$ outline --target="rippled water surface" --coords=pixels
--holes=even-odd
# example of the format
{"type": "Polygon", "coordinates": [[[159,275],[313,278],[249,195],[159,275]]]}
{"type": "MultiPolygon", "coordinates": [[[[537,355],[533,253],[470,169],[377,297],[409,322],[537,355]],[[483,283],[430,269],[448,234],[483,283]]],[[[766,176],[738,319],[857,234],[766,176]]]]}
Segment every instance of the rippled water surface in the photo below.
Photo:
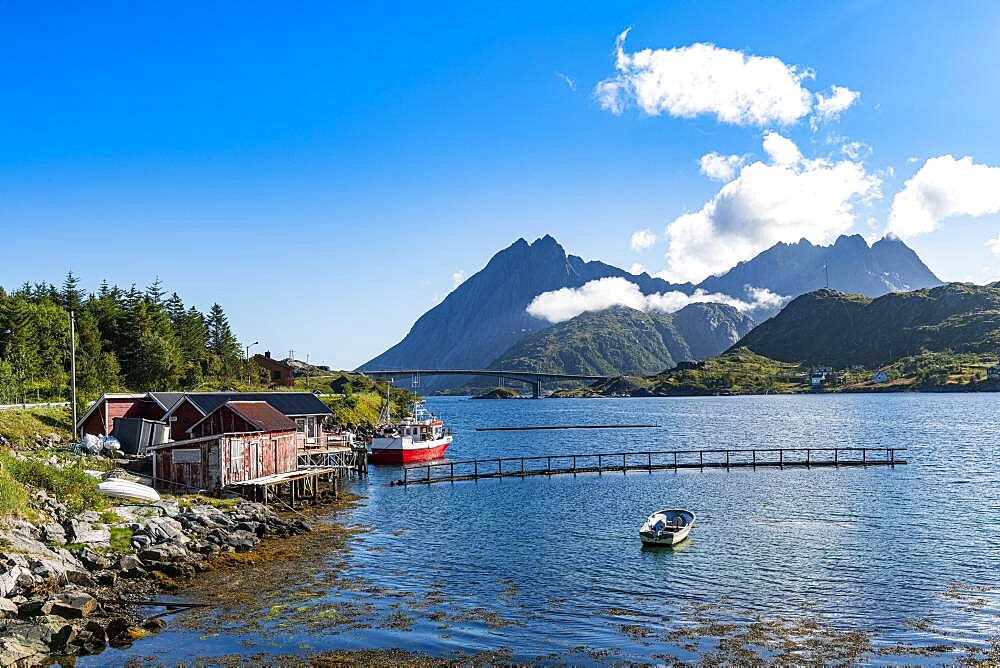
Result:
{"type": "MultiPolygon", "coordinates": [[[[662,654],[689,659],[705,647],[669,641],[670,631],[684,627],[700,606],[711,604],[718,619],[739,621],[761,616],[805,616],[844,630],[865,630],[880,647],[896,643],[977,645],[1000,631],[1000,469],[995,395],[896,394],[892,395],[739,397],[611,400],[477,401],[455,398],[432,399],[429,404],[457,433],[449,455],[453,460],[518,455],[683,449],[857,446],[906,447],[907,465],[894,467],[692,471],[565,476],[390,487],[400,470],[381,467],[356,488],[366,499],[340,520],[373,529],[354,537],[349,552],[336,560],[339,576],[377,585],[382,595],[323,588],[321,596],[287,616],[271,611],[261,634],[233,625],[202,634],[175,626],[126,650],[89,658],[92,664],[120,662],[127,656],[152,656],[166,662],[197,656],[266,651],[280,654],[372,646],[399,647],[438,655],[509,647],[517,658],[570,654],[581,647],[612,650],[610,657],[576,653],[577,660],[650,660],[662,654]],[[699,519],[688,544],[672,551],[642,549],[635,532],[650,511],[673,506],[694,509],[699,519]],[[640,430],[476,432],[474,427],[565,423],[657,423],[661,428],[640,430]],[[366,602],[364,615],[318,627],[302,621],[346,601],[366,602]]],[[[335,562],[321,559],[309,567],[319,574],[335,562]]],[[[261,602],[263,616],[274,601],[261,602]]]]}

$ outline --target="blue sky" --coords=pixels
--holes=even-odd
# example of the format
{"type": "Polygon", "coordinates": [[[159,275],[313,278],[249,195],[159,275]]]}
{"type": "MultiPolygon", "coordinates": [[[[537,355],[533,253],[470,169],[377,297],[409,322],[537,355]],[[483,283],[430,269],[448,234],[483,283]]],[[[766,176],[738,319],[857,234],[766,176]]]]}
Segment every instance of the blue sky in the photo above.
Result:
{"type": "Polygon", "coordinates": [[[59,282],[70,266],[91,290],[104,278],[124,286],[149,284],[155,276],[201,309],[220,301],[241,337],[282,353],[352,368],[399,340],[417,317],[450,291],[455,272],[472,273],[513,240],[552,234],[572,253],[626,267],[638,262],[652,272],[668,270],[664,229],[680,216],[701,210],[724,185],[699,172],[699,157],[714,152],[768,162],[761,143],[770,131],[795,142],[805,159],[843,160],[843,144],[864,143],[857,160],[882,195],[851,204],[852,230],[871,236],[884,231],[896,193],[934,156],[972,157],[979,171],[966,172],[949,163],[924,173],[922,193],[945,193],[934,212],[938,229],[906,239],[944,280],[1000,280],[1000,259],[986,242],[1000,233],[992,167],[1000,164],[997,126],[1000,5],[867,2],[751,5],[679,2],[540,3],[395,3],[197,4],[143,8],[134,3],[64,6],[12,2],[0,9],[0,215],[4,239],[0,283],[10,289],[26,280],[59,282]],[[594,86],[616,76],[615,39],[627,26],[626,54],[706,43],[815,72],[801,84],[813,94],[837,84],[861,95],[839,118],[812,126],[808,116],[791,123],[733,124],[706,112],[690,119],[629,106],[616,115],[601,107],[594,86]],[[638,252],[630,249],[630,234],[648,227],[658,242],[638,252]]]}

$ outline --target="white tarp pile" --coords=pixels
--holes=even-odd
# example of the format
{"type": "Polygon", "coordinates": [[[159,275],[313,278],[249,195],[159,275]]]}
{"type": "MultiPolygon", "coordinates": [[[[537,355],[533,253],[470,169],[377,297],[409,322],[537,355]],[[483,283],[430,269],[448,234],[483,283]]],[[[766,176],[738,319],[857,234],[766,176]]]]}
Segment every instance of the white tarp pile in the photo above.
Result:
{"type": "Polygon", "coordinates": [[[102,435],[98,436],[88,434],[84,436],[80,445],[83,451],[90,454],[104,454],[112,456],[120,452],[121,446],[118,440],[111,436],[106,436],[102,435]]]}

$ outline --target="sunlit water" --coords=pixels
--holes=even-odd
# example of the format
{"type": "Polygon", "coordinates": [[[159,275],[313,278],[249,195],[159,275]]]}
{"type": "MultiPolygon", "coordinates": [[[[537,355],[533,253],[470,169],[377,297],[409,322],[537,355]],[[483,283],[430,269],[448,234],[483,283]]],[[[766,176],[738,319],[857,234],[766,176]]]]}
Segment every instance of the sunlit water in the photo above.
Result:
{"type": "Polygon", "coordinates": [[[457,433],[448,457],[455,460],[516,455],[685,449],[855,446],[906,447],[907,465],[898,467],[724,470],[561,476],[391,487],[387,483],[401,476],[398,467],[378,468],[356,489],[366,500],[341,520],[374,528],[353,541],[346,574],[404,594],[374,602],[381,617],[432,590],[441,603],[411,612],[413,624],[400,629],[378,623],[337,631],[276,620],[265,640],[235,628],[204,635],[173,627],[128,649],[88,658],[86,664],[120,663],[128,656],[153,656],[166,663],[192,657],[265,651],[279,654],[374,646],[403,648],[442,656],[455,649],[471,652],[508,647],[517,659],[569,654],[579,647],[613,650],[610,660],[649,660],[661,653],[692,658],[665,638],[670,630],[684,625],[691,606],[720,603],[718,618],[739,620],[754,615],[805,615],[840,629],[869,631],[878,644],[982,643],[1000,630],[1000,470],[996,395],[895,394],[602,400],[484,401],[440,397],[428,403],[457,433]],[[686,507],[698,513],[692,540],[679,550],[641,549],[636,530],[647,514],[662,507],[686,507]],[[475,432],[475,427],[549,423],[657,423],[657,430],[475,432]],[[981,587],[974,604],[944,595],[954,583],[981,587]],[[643,638],[623,631],[623,625],[640,625],[652,632],[643,638]]]}

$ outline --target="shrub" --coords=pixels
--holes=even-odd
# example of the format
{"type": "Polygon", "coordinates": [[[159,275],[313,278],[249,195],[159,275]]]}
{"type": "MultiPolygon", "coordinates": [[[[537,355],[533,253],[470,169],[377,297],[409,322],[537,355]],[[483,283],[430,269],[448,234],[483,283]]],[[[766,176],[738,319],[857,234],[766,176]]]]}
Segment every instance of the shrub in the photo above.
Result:
{"type": "Polygon", "coordinates": [[[79,466],[70,466],[63,468],[57,468],[37,460],[20,460],[7,455],[0,455],[0,466],[6,469],[15,480],[23,484],[42,489],[66,505],[68,510],[75,513],[85,510],[103,510],[107,505],[106,498],[96,489],[97,481],[79,466]]]}

